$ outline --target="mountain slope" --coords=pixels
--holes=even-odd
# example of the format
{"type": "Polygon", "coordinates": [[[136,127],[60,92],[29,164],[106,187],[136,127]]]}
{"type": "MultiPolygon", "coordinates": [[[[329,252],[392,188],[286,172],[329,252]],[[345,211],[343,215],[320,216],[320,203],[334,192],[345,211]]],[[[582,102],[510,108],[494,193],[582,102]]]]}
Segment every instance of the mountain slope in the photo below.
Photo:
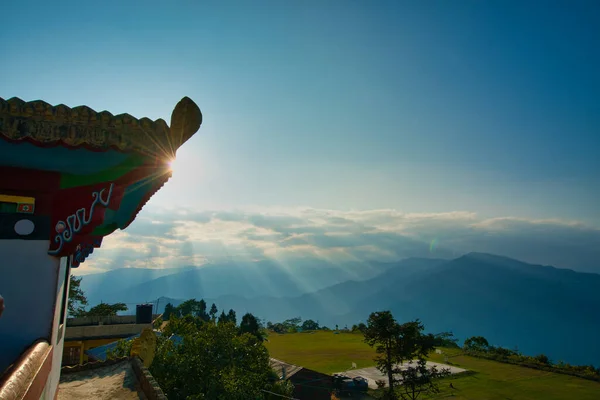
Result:
{"type": "MultiPolygon", "coordinates": [[[[101,301],[112,303],[126,301],[120,298],[122,292],[127,290],[132,287],[168,275],[182,273],[196,267],[185,267],[183,268],[159,269],[135,268],[123,268],[111,270],[106,272],[86,275],[82,276],[81,286],[91,306],[97,304],[101,301]]],[[[144,293],[139,293],[139,298],[132,301],[137,302],[144,302],[153,298],[147,297],[144,293]]],[[[77,270],[74,270],[74,275],[77,275],[77,270]]]]}
{"type": "MultiPolygon", "coordinates": [[[[215,302],[219,308],[232,309],[242,312],[251,312],[262,318],[278,321],[297,316],[308,319],[320,320],[327,324],[333,324],[337,322],[336,317],[352,312],[358,304],[371,297],[376,295],[384,288],[390,287],[392,289],[400,283],[405,284],[440,266],[448,260],[412,258],[385,265],[385,271],[371,279],[360,281],[352,280],[337,284],[314,292],[292,297],[262,296],[249,299],[239,295],[231,295],[205,298],[207,302],[215,302]]],[[[354,323],[359,320],[353,320],[347,323],[354,323]]],[[[172,296],[181,299],[186,297],[172,296]]],[[[288,291],[287,296],[293,296],[288,291]]]]}
{"type": "Polygon", "coordinates": [[[96,276],[86,276],[82,284],[92,305],[97,301],[134,303],[164,296],[178,299],[199,298],[210,298],[224,296],[240,296],[246,298],[262,296],[297,296],[317,290],[349,280],[362,280],[371,278],[390,268],[392,264],[378,263],[349,263],[338,265],[319,260],[299,260],[295,262],[282,265],[269,261],[215,264],[181,270],[170,270],[161,274],[155,270],[131,271],[134,269],[124,269],[112,271],[96,276]],[[153,271],[156,275],[152,276],[148,271],[153,271]]]}
{"type": "Polygon", "coordinates": [[[391,309],[399,322],[420,317],[430,332],[451,330],[461,339],[476,335],[485,336],[493,344],[512,348],[516,347],[528,354],[545,353],[556,361],[561,360],[577,364],[600,363],[600,348],[594,345],[600,334],[600,319],[597,314],[600,307],[600,275],[533,265],[502,257],[485,254],[472,253],[448,262],[429,260],[422,266],[411,265],[415,260],[405,260],[377,277],[361,282],[346,282],[309,294],[292,298],[259,297],[251,300],[233,296],[211,299],[221,308],[232,308],[241,312],[249,311],[264,319],[277,321],[296,316],[318,320],[325,325],[350,325],[365,320],[372,311],[391,309]]]}
{"type": "Polygon", "coordinates": [[[548,267],[531,265],[502,257],[473,253],[442,265],[433,273],[414,280],[400,290],[387,289],[366,300],[342,319],[356,318],[360,315],[366,315],[375,308],[391,309],[399,320],[419,318],[433,331],[452,330],[459,337],[464,338],[474,335],[483,335],[493,344],[512,348],[516,346],[528,354],[546,353],[555,360],[566,360],[577,363],[598,363],[600,359],[600,349],[590,346],[600,334],[600,323],[597,312],[600,307],[600,300],[596,294],[600,291],[600,275],[575,272],[548,267]]]}

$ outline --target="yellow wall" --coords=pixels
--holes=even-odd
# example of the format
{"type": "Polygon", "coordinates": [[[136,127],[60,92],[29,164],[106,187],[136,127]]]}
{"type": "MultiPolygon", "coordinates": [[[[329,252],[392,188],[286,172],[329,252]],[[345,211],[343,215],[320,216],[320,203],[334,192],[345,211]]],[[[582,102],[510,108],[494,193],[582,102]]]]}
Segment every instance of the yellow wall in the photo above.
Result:
{"type": "Polygon", "coordinates": [[[64,351],[72,347],[80,347],[80,365],[88,361],[88,357],[85,353],[87,350],[107,344],[112,343],[120,339],[110,338],[112,339],[98,339],[78,341],[65,341],[64,346],[64,351]]]}

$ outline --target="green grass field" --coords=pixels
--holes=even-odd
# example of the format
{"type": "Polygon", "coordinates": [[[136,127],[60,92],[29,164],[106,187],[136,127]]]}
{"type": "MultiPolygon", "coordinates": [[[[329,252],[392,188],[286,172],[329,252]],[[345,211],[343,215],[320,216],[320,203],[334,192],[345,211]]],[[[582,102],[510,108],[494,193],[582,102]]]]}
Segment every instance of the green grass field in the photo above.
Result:
{"type": "MultiPolygon", "coordinates": [[[[445,398],[479,400],[506,399],[518,400],[541,399],[596,400],[600,399],[600,383],[560,374],[553,373],[461,355],[460,350],[443,349],[449,356],[449,363],[473,372],[444,379],[440,384],[441,393],[432,398],[445,398]],[[451,381],[456,390],[448,388],[451,381]]],[[[341,333],[336,335],[332,332],[316,332],[278,335],[270,334],[267,344],[271,356],[293,364],[299,365],[329,374],[346,370],[355,362],[358,368],[373,366],[374,351],[362,341],[362,335],[341,333]]],[[[431,354],[431,361],[443,362],[444,355],[431,354]]]]}

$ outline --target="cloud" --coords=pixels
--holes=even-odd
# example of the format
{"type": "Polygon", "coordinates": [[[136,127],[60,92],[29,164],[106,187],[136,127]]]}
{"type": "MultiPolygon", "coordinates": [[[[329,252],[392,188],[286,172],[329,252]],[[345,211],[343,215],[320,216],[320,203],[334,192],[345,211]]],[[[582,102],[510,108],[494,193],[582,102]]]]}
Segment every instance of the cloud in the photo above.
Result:
{"type": "Polygon", "coordinates": [[[103,245],[80,269],[79,273],[88,273],[122,267],[166,268],[229,261],[241,261],[271,259],[284,263],[297,258],[323,260],[330,262],[365,261],[393,261],[408,257],[432,257],[451,258],[473,251],[495,253],[529,262],[600,273],[600,230],[575,221],[547,220],[535,220],[507,217],[484,219],[471,212],[463,212],[407,214],[388,209],[360,211],[346,211],[305,208],[215,211],[175,210],[151,208],[144,211],[127,230],[114,233],[105,239],[103,245]]]}

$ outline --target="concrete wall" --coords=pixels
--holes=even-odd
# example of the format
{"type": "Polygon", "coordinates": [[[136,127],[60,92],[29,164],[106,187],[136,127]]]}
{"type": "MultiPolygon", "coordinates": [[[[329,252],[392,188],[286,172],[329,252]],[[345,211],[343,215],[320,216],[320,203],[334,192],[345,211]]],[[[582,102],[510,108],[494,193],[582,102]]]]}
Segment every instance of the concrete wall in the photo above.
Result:
{"type": "Polygon", "coordinates": [[[55,305],[59,264],[59,260],[47,254],[49,244],[49,240],[33,240],[5,239],[0,241],[0,294],[5,298],[5,310],[0,320],[0,373],[13,362],[37,339],[43,338],[50,341],[55,311],[55,305]]]}
{"type": "Polygon", "coordinates": [[[142,390],[146,396],[150,400],[167,400],[167,398],[162,390],[154,378],[138,357],[133,357],[131,360],[132,367],[140,385],[142,390]]]}
{"type": "Polygon", "coordinates": [[[89,339],[112,338],[125,338],[142,332],[146,328],[152,329],[152,324],[119,324],[117,325],[104,325],[67,327],[65,336],[66,340],[82,340],[89,339]]]}
{"type": "MultiPolygon", "coordinates": [[[[100,325],[132,324],[136,324],[136,315],[124,315],[120,316],[118,315],[116,316],[98,316],[84,317],[68,318],[67,323],[69,327],[79,326],[100,325]]],[[[153,313],[153,320],[160,315],[154,314],[153,313]]]]}

